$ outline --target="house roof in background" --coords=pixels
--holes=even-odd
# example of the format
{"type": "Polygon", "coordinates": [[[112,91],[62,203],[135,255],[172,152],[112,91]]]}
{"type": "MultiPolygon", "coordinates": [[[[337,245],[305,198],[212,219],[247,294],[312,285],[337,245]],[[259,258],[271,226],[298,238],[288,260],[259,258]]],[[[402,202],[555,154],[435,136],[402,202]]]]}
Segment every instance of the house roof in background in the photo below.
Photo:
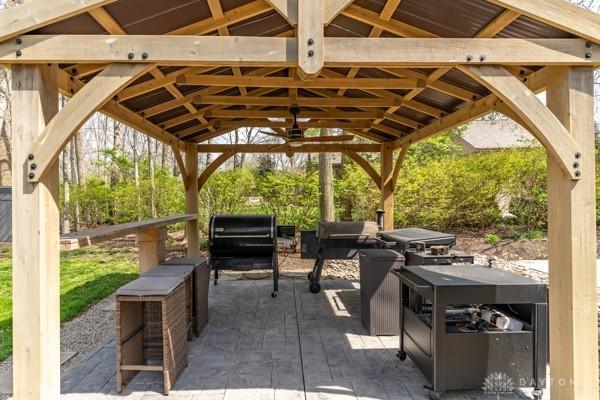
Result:
{"type": "Polygon", "coordinates": [[[477,120],[470,123],[461,137],[462,140],[477,150],[493,150],[498,149],[521,148],[529,147],[539,145],[539,142],[526,130],[520,125],[510,120],[501,119],[496,121],[490,120],[477,120]]]}

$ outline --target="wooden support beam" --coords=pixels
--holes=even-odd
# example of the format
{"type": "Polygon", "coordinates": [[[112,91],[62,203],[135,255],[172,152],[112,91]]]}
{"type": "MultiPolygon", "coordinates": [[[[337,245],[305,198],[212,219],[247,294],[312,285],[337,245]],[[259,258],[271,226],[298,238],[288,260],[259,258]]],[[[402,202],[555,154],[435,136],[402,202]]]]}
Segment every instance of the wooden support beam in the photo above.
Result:
{"type": "Polygon", "coordinates": [[[217,169],[236,153],[235,151],[227,151],[222,154],[213,161],[206,168],[198,178],[197,181],[197,190],[200,191],[204,186],[208,180],[214,173],[217,169]]]}
{"type": "Polygon", "coordinates": [[[308,81],[303,81],[288,77],[263,77],[243,76],[205,75],[183,75],[177,78],[177,83],[182,85],[203,86],[217,86],[230,87],[234,86],[251,87],[266,87],[279,88],[283,87],[292,88],[324,88],[335,89],[339,88],[352,89],[401,89],[426,88],[426,81],[422,79],[390,78],[356,78],[352,79],[344,78],[320,78],[308,81]]]}
{"type": "Polygon", "coordinates": [[[139,250],[138,255],[139,268],[140,274],[147,272],[160,264],[165,258],[166,227],[150,229],[143,230],[137,233],[136,238],[137,245],[139,250]]]}
{"type": "MultiPolygon", "coordinates": [[[[377,187],[381,190],[382,184],[381,175],[377,172],[369,162],[361,156],[359,155],[357,151],[350,149],[346,148],[342,150],[344,154],[345,154],[360,166],[371,178],[377,187]]],[[[380,145],[375,145],[380,148],[380,145]]]]}
{"type": "MultiPolygon", "coordinates": [[[[301,118],[320,120],[337,119],[342,120],[346,119],[353,120],[369,120],[383,117],[384,113],[380,111],[339,111],[336,109],[331,109],[331,111],[308,111],[302,110],[299,116],[301,118]]],[[[227,110],[220,109],[206,112],[205,116],[213,118],[280,118],[290,119],[291,115],[288,110],[257,110],[253,109],[227,110]]]]}
{"type": "Polygon", "coordinates": [[[189,179],[186,167],[186,165],[183,159],[180,151],[177,147],[173,146],[171,146],[173,153],[175,159],[179,170],[182,177],[182,181],[185,189],[187,189],[188,185],[188,179],[189,179]]]}
{"type": "Polygon", "coordinates": [[[394,217],[394,167],[393,143],[389,142],[383,142],[381,146],[380,158],[381,162],[381,183],[380,187],[381,195],[381,209],[385,212],[384,217],[383,229],[388,230],[393,229],[394,217]]]}
{"type": "Polygon", "coordinates": [[[58,100],[56,75],[57,66],[23,66],[12,67],[12,130],[13,170],[12,205],[13,231],[12,243],[13,249],[12,267],[13,333],[13,394],[15,399],[28,400],[59,399],[60,395],[60,302],[59,261],[59,189],[58,160],[54,159],[43,178],[36,185],[29,183],[27,165],[25,157],[30,146],[35,142],[45,126],[57,112],[58,100]]]}
{"type": "MultiPolygon", "coordinates": [[[[100,111],[114,119],[122,123],[148,135],[162,142],[179,148],[183,148],[183,143],[173,136],[161,128],[139,115],[122,106],[115,100],[110,100],[104,105],[100,111]]],[[[65,96],[70,97],[79,92],[84,87],[84,83],[63,71],[58,72],[59,91],[65,96]]]]}
{"type": "MultiPolygon", "coordinates": [[[[198,153],[195,144],[189,143],[186,147],[185,155],[186,171],[186,183],[185,187],[186,193],[186,213],[198,214],[198,165],[198,153]]],[[[199,228],[199,222],[197,218],[192,220],[188,220],[186,224],[187,252],[187,257],[195,257],[200,255],[199,228]]]]}
{"type": "Polygon", "coordinates": [[[49,169],[64,146],[94,112],[98,110],[125,86],[150,69],[153,65],[137,64],[112,64],[95,77],[78,92],[50,122],[28,151],[29,182],[38,182],[49,169]]]}
{"type": "Polygon", "coordinates": [[[392,183],[393,189],[395,192],[397,185],[397,183],[399,178],[400,172],[408,154],[408,152],[410,145],[408,144],[404,144],[406,145],[402,146],[401,150],[395,165],[392,177],[392,183]]]}
{"type": "Polygon", "coordinates": [[[433,38],[425,39],[403,38],[396,39],[342,38],[327,37],[325,41],[325,66],[356,66],[363,67],[407,66],[436,67],[464,65],[547,65],[594,66],[600,64],[600,50],[598,46],[579,39],[501,39],[473,38],[461,39],[433,38]]]}
{"type": "Polygon", "coordinates": [[[298,69],[297,73],[303,78],[308,80],[314,78],[319,75],[324,65],[324,24],[323,26],[325,2],[324,0],[303,0],[298,2],[298,18],[297,37],[298,59],[298,69]]]}
{"type": "MultiPolygon", "coordinates": [[[[20,44],[12,41],[0,43],[0,63],[8,64],[31,63],[111,63],[115,62],[156,63],[161,65],[202,66],[254,66],[293,67],[298,65],[299,48],[297,39],[286,37],[245,37],[142,35],[23,35],[20,44]],[[130,52],[134,57],[129,59],[130,52]]],[[[323,39],[325,66],[388,67],[430,67],[455,66],[464,64],[485,65],[514,65],[527,66],[552,65],[595,66],[600,65],[600,46],[578,39],[544,39],[412,38],[358,38],[328,37],[323,39]]],[[[308,57],[308,51],[301,54],[313,64],[319,53],[316,48],[314,57],[308,57]]],[[[308,46],[308,37],[301,45],[308,46]]],[[[313,72],[319,70],[313,66],[313,72]]]]}
{"type": "MultiPolygon", "coordinates": [[[[475,119],[494,111],[497,105],[502,103],[495,95],[489,95],[463,108],[413,132],[400,139],[396,140],[394,145],[395,149],[406,144],[413,144],[433,136],[465,124],[475,119]]],[[[546,71],[543,69],[524,77],[525,85],[534,93],[538,93],[546,86],[546,71]]]]}
{"type": "Polygon", "coordinates": [[[554,27],[568,32],[596,43],[600,43],[600,15],[589,10],[579,7],[564,0],[487,0],[487,1],[520,13],[554,27]]]}
{"type": "Polygon", "coordinates": [[[383,18],[376,13],[365,8],[353,4],[342,11],[342,15],[343,15],[374,27],[383,31],[386,31],[401,37],[420,38],[433,38],[438,36],[432,33],[403,22],[396,20],[389,19],[383,18]]]}
{"type": "Polygon", "coordinates": [[[114,2],[115,0],[54,0],[50,2],[46,0],[31,0],[19,5],[5,9],[0,12],[0,42],[51,24],[114,2]]]}
{"type": "Polygon", "coordinates": [[[196,147],[198,152],[203,153],[224,153],[228,152],[237,153],[306,153],[333,152],[343,152],[348,151],[357,152],[380,152],[380,144],[349,144],[339,143],[321,144],[303,144],[300,146],[292,146],[288,144],[248,144],[240,145],[218,144],[201,144],[196,147]]]}
{"type": "Polygon", "coordinates": [[[354,0],[325,0],[324,3],[324,11],[323,20],[325,25],[329,25],[341,12],[351,4],[352,4],[354,0]]]}
{"type": "Polygon", "coordinates": [[[462,70],[484,85],[497,96],[525,122],[535,136],[555,159],[559,160],[564,172],[574,180],[581,179],[579,175],[592,172],[582,170],[576,154],[581,154],[581,150],[566,129],[561,123],[533,92],[507,70],[499,66],[469,66],[462,70]]]}
{"type": "Polygon", "coordinates": [[[549,261],[550,357],[550,367],[551,371],[550,388],[553,398],[564,400],[598,400],[598,343],[596,243],[595,156],[593,69],[579,69],[557,68],[549,70],[547,93],[548,106],[564,126],[582,151],[579,160],[583,173],[580,181],[572,181],[570,176],[565,173],[559,160],[551,154],[548,158],[549,261]]]}

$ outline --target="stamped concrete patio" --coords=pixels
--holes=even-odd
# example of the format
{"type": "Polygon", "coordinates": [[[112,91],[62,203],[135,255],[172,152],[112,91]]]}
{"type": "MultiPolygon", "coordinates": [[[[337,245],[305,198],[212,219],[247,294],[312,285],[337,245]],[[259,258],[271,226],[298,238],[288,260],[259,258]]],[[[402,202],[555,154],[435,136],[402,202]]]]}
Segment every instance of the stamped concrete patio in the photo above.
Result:
{"type": "MultiPolygon", "coordinates": [[[[427,381],[410,360],[401,363],[395,356],[398,345],[398,337],[369,337],[360,322],[358,284],[347,281],[323,281],[324,290],[318,295],[308,293],[306,282],[299,280],[281,280],[279,296],[275,299],[270,298],[271,280],[245,281],[224,280],[217,286],[211,286],[210,304],[211,320],[203,334],[189,343],[189,365],[167,398],[175,400],[288,400],[364,399],[401,400],[428,400],[427,381]]],[[[110,340],[64,374],[62,381],[63,399],[93,400],[110,399],[145,400],[162,398],[161,374],[141,372],[120,395],[115,392],[115,344],[110,340]]],[[[446,394],[444,398],[457,400],[476,399],[496,399],[496,395],[469,392],[446,394]]],[[[523,395],[503,394],[500,399],[521,399],[523,395]]]]}

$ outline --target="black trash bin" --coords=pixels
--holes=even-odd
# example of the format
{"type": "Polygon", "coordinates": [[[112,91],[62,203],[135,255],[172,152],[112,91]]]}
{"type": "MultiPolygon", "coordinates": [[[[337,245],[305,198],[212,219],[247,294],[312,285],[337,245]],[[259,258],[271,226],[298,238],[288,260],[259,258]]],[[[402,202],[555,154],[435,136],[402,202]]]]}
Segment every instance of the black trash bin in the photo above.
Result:
{"type": "Polygon", "coordinates": [[[360,272],[361,310],[362,322],[370,335],[399,335],[399,323],[398,318],[400,306],[398,279],[390,272],[405,265],[405,257],[396,251],[385,249],[365,249],[360,252],[360,272]]]}

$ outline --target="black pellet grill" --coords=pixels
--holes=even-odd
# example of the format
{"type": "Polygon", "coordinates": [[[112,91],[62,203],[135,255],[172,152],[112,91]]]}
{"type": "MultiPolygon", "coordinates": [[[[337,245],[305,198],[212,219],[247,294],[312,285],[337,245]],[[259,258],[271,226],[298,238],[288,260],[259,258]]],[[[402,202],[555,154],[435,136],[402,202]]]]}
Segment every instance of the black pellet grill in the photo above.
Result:
{"type": "Polygon", "coordinates": [[[218,284],[218,270],[244,271],[257,270],[272,270],[274,289],[271,297],[277,297],[279,276],[277,250],[277,232],[276,217],[272,215],[218,215],[211,218],[209,225],[209,267],[215,271],[215,284],[218,284]]]}

